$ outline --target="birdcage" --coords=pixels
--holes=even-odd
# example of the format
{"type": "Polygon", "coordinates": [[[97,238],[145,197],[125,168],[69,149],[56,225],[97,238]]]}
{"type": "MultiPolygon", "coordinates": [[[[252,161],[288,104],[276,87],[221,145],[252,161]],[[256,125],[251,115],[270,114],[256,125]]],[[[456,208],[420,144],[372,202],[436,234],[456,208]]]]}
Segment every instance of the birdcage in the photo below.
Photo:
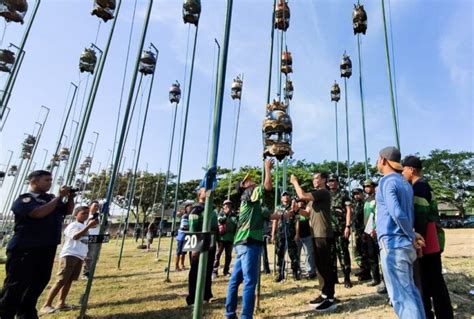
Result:
{"type": "Polygon", "coordinates": [[[290,10],[287,1],[283,0],[279,0],[276,5],[275,8],[275,17],[274,26],[275,28],[280,30],[285,31],[287,30],[289,26],[290,14],[290,10]]]}
{"type": "Polygon", "coordinates": [[[18,172],[18,168],[17,165],[11,165],[9,169],[8,170],[8,176],[16,176],[17,172],[18,172]]]}
{"type": "Polygon", "coordinates": [[[292,122],[290,117],[286,112],[288,106],[284,103],[275,100],[266,106],[267,111],[267,115],[263,122],[262,129],[264,149],[263,153],[264,157],[274,157],[281,160],[287,156],[292,155],[291,145],[292,137],[292,122]]]}
{"type": "Polygon", "coordinates": [[[285,74],[291,73],[293,72],[292,65],[292,57],[291,52],[287,51],[283,51],[281,57],[281,72],[285,74]]]}
{"type": "Polygon", "coordinates": [[[354,35],[360,33],[361,33],[365,34],[367,29],[367,15],[363,5],[359,4],[354,4],[354,9],[352,13],[353,27],[354,35]]]}
{"type": "Polygon", "coordinates": [[[293,97],[294,89],[292,81],[289,79],[287,79],[287,80],[284,87],[284,94],[285,98],[291,100],[293,97]]]}
{"type": "Polygon", "coordinates": [[[79,63],[79,68],[81,73],[84,72],[88,72],[92,74],[94,73],[95,67],[97,62],[97,58],[95,50],[92,48],[85,48],[83,52],[81,53],[79,63]]]}
{"type": "Polygon", "coordinates": [[[105,22],[106,22],[114,18],[113,14],[116,6],[116,1],[114,0],[94,0],[95,4],[93,9],[90,15],[94,15],[100,18],[105,22]]]}
{"type": "Polygon", "coordinates": [[[151,51],[143,51],[140,60],[139,68],[139,72],[140,72],[145,75],[153,74],[155,69],[156,63],[156,58],[155,54],[151,51]]]}
{"type": "Polygon", "coordinates": [[[14,22],[24,24],[24,17],[28,9],[28,4],[26,0],[2,0],[0,3],[0,16],[4,17],[7,22],[14,22]]]}
{"type": "Polygon", "coordinates": [[[201,11],[201,5],[200,0],[185,0],[183,4],[183,19],[184,23],[188,23],[196,25],[198,24],[201,11]]]}
{"type": "Polygon", "coordinates": [[[60,161],[67,161],[69,158],[70,153],[69,148],[64,147],[60,149],[59,156],[60,161]]]}
{"type": "Polygon", "coordinates": [[[238,75],[237,78],[234,79],[231,88],[231,98],[234,99],[241,99],[241,95],[243,82],[238,75]]]}
{"type": "Polygon", "coordinates": [[[335,81],[331,88],[331,101],[333,101],[338,102],[340,99],[340,90],[339,86],[336,81],[335,81]]]}
{"type": "Polygon", "coordinates": [[[10,73],[12,69],[15,62],[15,53],[7,49],[0,49],[0,71],[10,73]]]}
{"type": "Polygon", "coordinates": [[[169,93],[169,99],[171,103],[180,103],[181,93],[180,85],[178,81],[175,82],[177,83],[173,83],[170,88],[169,93]]]}
{"type": "Polygon", "coordinates": [[[352,63],[349,56],[345,53],[344,52],[342,60],[340,64],[341,77],[350,78],[352,74],[352,63]]]}

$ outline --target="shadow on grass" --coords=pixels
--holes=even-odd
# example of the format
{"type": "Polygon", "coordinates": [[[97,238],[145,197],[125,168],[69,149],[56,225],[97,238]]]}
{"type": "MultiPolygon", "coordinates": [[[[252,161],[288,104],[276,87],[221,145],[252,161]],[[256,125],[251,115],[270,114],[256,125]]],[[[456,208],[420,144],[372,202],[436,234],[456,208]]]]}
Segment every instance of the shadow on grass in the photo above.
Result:
{"type": "Polygon", "coordinates": [[[121,313],[113,314],[102,316],[94,316],[94,319],[152,319],[158,318],[177,319],[188,318],[192,317],[192,307],[188,307],[182,306],[184,307],[162,309],[142,312],[136,313],[121,313]]]}
{"type": "Polygon", "coordinates": [[[165,294],[145,296],[141,297],[131,298],[123,300],[119,300],[107,302],[94,303],[89,306],[90,309],[95,308],[107,307],[119,305],[134,304],[145,302],[150,302],[165,301],[170,300],[183,299],[183,296],[178,294],[172,293],[174,294],[165,294]]]}
{"type": "MultiPolygon", "coordinates": [[[[153,273],[149,272],[140,272],[136,273],[131,273],[127,274],[119,273],[107,275],[101,275],[95,276],[95,279],[102,279],[121,278],[125,278],[138,276],[153,275],[154,275],[153,273]]],[[[117,270],[118,272],[121,270],[117,270]]]]}

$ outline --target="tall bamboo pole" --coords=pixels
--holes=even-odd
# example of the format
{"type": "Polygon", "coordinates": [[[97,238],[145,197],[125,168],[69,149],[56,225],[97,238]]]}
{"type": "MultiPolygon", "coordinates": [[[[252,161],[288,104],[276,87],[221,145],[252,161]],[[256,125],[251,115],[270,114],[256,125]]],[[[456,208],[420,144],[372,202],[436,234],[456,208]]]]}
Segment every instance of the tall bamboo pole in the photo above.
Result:
{"type": "Polygon", "coordinates": [[[339,147],[338,128],[338,117],[337,102],[335,102],[335,113],[336,139],[336,173],[339,177],[339,147]]]}
{"type": "MultiPolygon", "coordinates": [[[[147,10],[145,16],[145,20],[138,50],[130,87],[128,99],[124,114],[124,118],[118,145],[117,151],[108,186],[106,200],[102,208],[102,212],[103,216],[100,225],[99,234],[104,234],[105,228],[108,222],[109,212],[115,185],[115,183],[119,167],[118,164],[120,161],[121,150],[124,146],[124,140],[127,127],[128,118],[130,114],[130,110],[133,98],[142,50],[147,32],[152,8],[153,4],[153,0],[149,0],[147,10]]],[[[92,286],[97,261],[99,257],[102,244],[99,244],[96,258],[94,258],[91,265],[90,274],[86,286],[85,291],[81,299],[81,308],[79,318],[84,319],[86,312],[90,293],[92,286]]],[[[113,19],[115,23],[117,18],[113,19]]]]}
{"type": "Polygon", "coordinates": [[[359,85],[361,102],[361,106],[362,126],[363,132],[364,154],[364,158],[365,176],[367,180],[369,177],[368,166],[367,143],[366,131],[365,120],[365,113],[364,98],[363,91],[362,68],[361,56],[360,41],[360,33],[358,33],[357,36],[358,57],[359,73],[359,85]]]}
{"type": "MultiPolygon", "coordinates": [[[[218,151],[220,135],[222,111],[227,61],[230,34],[232,13],[233,0],[227,0],[227,5],[223,43],[219,67],[218,88],[218,92],[214,109],[213,130],[212,139],[212,146],[210,152],[208,169],[208,181],[212,181],[206,185],[206,196],[202,232],[209,232],[211,224],[211,215],[213,208],[213,182],[217,167],[218,151]]],[[[199,262],[197,283],[195,300],[193,312],[193,319],[200,319],[202,316],[202,306],[206,275],[208,251],[205,251],[200,254],[199,262]]]]}
{"type": "Polygon", "coordinates": [[[350,154],[349,130],[349,122],[348,117],[349,119],[348,110],[348,104],[347,83],[347,79],[348,78],[344,77],[344,87],[345,103],[345,107],[346,119],[345,117],[346,123],[346,132],[347,152],[347,172],[348,176],[347,179],[348,189],[350,193],[351,187],[351,178],[350,171],[351,167],[350,154]]]}

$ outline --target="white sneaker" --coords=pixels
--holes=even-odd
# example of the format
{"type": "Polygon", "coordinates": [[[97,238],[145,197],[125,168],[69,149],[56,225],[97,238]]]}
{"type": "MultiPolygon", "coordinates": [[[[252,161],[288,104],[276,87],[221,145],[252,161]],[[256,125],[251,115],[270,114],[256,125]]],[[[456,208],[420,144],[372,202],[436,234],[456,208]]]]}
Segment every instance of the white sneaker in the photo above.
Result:
{"type": "Polygon", "coordinates": [[[47,306],[43,307],[40,311],[40,314],[51,314],[57,311],[57,309],[53,307],[49,306],[47,306]]]}

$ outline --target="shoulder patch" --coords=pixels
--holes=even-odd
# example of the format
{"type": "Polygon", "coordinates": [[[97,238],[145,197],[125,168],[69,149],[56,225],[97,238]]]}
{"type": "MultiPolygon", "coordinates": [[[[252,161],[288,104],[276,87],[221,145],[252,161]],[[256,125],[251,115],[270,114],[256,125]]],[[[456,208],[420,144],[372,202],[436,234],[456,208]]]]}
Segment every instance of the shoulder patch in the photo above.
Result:
{"type": "Polygon", "coordinates": [[[24,203],[28,203],[31,202],[31,197],[25,197],[23,198],[22,199],[23,204],[24,203]]]}

